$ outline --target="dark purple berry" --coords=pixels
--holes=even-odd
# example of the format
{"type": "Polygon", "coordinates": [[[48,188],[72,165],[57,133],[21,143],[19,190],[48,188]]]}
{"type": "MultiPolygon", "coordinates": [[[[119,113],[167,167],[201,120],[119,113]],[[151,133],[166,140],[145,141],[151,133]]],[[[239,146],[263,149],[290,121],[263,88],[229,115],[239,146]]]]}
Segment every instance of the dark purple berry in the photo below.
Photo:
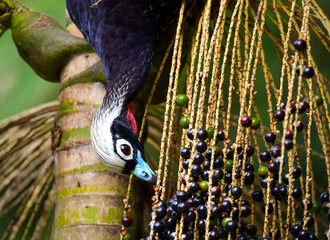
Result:
{"type": "Polygon", "coordinates": [[[307,45],[306,41],[302,39],[297,39],[294,43],[294,48],[298,51],[302,51],[306,49],[307,45]]]}
{"type": "Polygon", "coordinates": [[[220,197],[221,191],[220,187],[216,186],[214,186],[213,188],[212,186],[211,193],[211,194],[217,198],[220,197]]]}
{"type": "Polygon", "coordinates": [[[207,239],[212,240],[219,240],[220,239],[220,235],[218,231],[215,229],[213,229],[209,231],[209,238],[207,239]]]}
{"type": "Polygon", "coordinates": [[[201,219],[206,219],[207,215],[207,209],[205,205],[203,204],[202,204],[198,206],[197,209],[198,217],[201,219]]]}
{"type": "Polygon", "coordinates": [[[217,205],[213,205],[215,206],[212,206],[211,211],[211,216],[216,218],[219,217],[220,217],[221,212],[221,208],[217,205]]]}
{"type": "Polygon", "coordinates": [[[187,192],[181,190],[177,192],[176,196],[178,200],[178,202],[183,202],[187,200],[188,196],[187,192]]]}
{"type": "Polygon", "coordinates": [[[196,150],[201,153],[204,153],[205,152],[207,148],[207,144],[203,141],[200,141],[196,143],[196,150]]]}
{"type": "Polygon", "coordinates": [[[264,137],[266,141],[266,142],[271,143],[272,143],[276,140],[276,136],[275,133],[271,132],[267,132],[269,133],[266,133],[264,137]]]}
{"type": "Polygon", "coordinates": [[[176,219],[174,217],[170,217],[166,219],[165,222],[166,227],[170,229],[175,229],[176,225],[176,219]]]}
{"type": "Polygon", "coordinates": [[[249,171],[254,172],[254,166],[251,164],[247,163],[245,166],[245,170],[246,172],[249,171]]]}
{"type": "Polygon", "coordinates": [[[292,149],[293,147],[293,141],[289,139],[285,139],[284,145],[286,150],[288,151],[292,149]]]}
{"type": "Polygon", "coordinates": [[[283,109],[279,109],[277,110],[276,110],[274,114],[275,118],[279,121],[283,121],[285,117],[285,111],[283,109]]]}
{"type": "MultiPolygon", "coordinates": [[[[307,201],[307,209],[308,211],[312,208],[313,204],[311,201],[307,201]]],[[[306,200],[301,200],[300,204],[303,210],[304,208],[305,210],[305,204],[306,200]]]]}
{"type": "MultiPolygon", "coordinates": [[[[207,151],[205,153],[205,158],[209,160],[211,160],[212,156],[212,149],[207,149],[207,151]]],[[[220,151],[216,151],[216,149],[214,149],[214,158],[215,158],[219,157],[220,153],[220,151]]]]}
{"type": "Polygon", "coordinates": [[[312,78],[314,75],[314,71],[313,67],[305,67],[303,70],[303,77],[308,78],[312,78]]]}
{"type": "Polygon", "coordinates": [[[301,102],[300,101],[299,106],[298,112],[301,114],[305,112],[308,108],[309,107],[307,103],[303,102],[301,102]]]}
{"type": "Polygon", "coordinates": [[[252,120],[248,115],[247,117],[246,115],[242,117],[241,120],[241,125],[244,127],[248,127],[252,124],[252,120]]]}
{"type": "Polygon", "coordinates": [[[191,140],[193,140],[195,131],[194,129],[190,129],[188,130],[187,131],[187,137],[191,140]]]}
{"type": "Polygon", "coordinates": [[[322,203],[328,202],[329,200],[329,193],[327,192],[323,192],[320,196],[320,201],[321,199],[322,203]]]}
{"type": "Polygon", "coordinates": [[[263,199],[263,194],[261,190],[254,190],[252,193],[252,199],[257,202],[261,202],[263,199]]]}
{"type": "Polygon", "coordinates": [[[227,172],[227,174],[226,172],[224,178],[226,183],[231,183],[232,181],[232,173],[231,172],[227,172]]]}
{"type": "Polygon", "coordinates": [[[178,203],[177,207],[177,211],[180,213],[187,213],[189,209],[189,207],[187,203],[185,202],[182,202],[178,203]]]}
{"type": "Polygon", "coordinates": [[[220,181],[223,177],[224,174],[223,173],[222,169],[218,168],[216,168],[213,173],[213,180],[216,181],[220,181]]]}
{"type": "Polygon", "coordinates": [[[294,167],[293,170],[292,175],[293,173],[293,178],[297,179],[298,178],[301,176],[301,169],[298,167],[294,167]]]}
{"type": "Polygon", "coordinates": [[[160,221],[156,221],[153,226],[153,229],[158,233],[163,231],[165,227],[165,225],[160,221]]]}
{"type": "Polygon", "coordinates": [[[291,114],[294,114],[296,111],[296,105],[294,103],[290,103],[289,108],[291,114]]]}
{"type": "Polygon", "coordinates": [[[270,151],[271,151],[271,155],[275,158],[279,157],[281,154],[281,145],[279,144],[277,144],[273,146],[272,147],[270,151]]]}
{"type": "Polygon", "coordinates": [[[281,102],[280,105],[280,109],[281,109],[285,110],[286,106],[286,102],[281,102]]]}
{"type": "Polygon", "coordinates": [[[217,140],[221,141],[225,140],[225,133],[223,129],[219,129],[217,132],[216,139],[217,137],[217,140]]]}
{"type": "Polygon", "coordinates": [[[238,199],[242,194],[242,189],[240,187],[236,186],[234,186],[233,188],[232,186],[231,192],[232,196],[236,199],[238,199]]]}
{"type": "Polygon", "coordinates": [[[189,166],[189,161],[190,160],[186,159],[182,161],[182,167],[186,170],[188,170],[189,166]]]}
{"type": "Polygon", "coordinates": [[[277,158],[274,158],[272,162],[275,164],[273,165],[279,169],[281,165],[281,160],[278,156],[277,158]]]}
{"type": "Polygon", "coordinates": [[[248,146],[246,149],[247,158],[248,157],[249,157],[253,156],[254,152],[254,148],[252,146],[248,146]]]}
{"type": "Polygon", "coordinates": [[[230,231],[231,232],[235,232],[238,227],[238,225],[237,221],[233,220],[231,220],[227,222],[226,226],[226,230],[230,231]]]}
{"type": "Polygon", "coordinates": [[[196,218],[196,213],[194,211],[190,210],[189,211],[186,215],[185,219],[189,222],[194,222],[196,218]]]}
{"type": "Polygon", "coordinates": [[[204,161],[204,156],[200,153],[196,153],[194,157],[194,163],[197,164],[202,164],[204,161]]]}
{"type": "Polygon", "coordinates": [[[233,144],[231,147],[232,150],[235,151],[235,147],[236,149],[236,153],[239,155],[241,155],[243,152],[243,147],[239,144],[238,143],[237,148],[236,145],[237,144],[233,144]]]}
{"type": "MultiPolygon", "coordinates": [[[[273,206],[272,203],[269,203],[268,208],[268,214],[272,214],[274,209],[273,210],[273,206]]],[[[264,203],[262,209],[262,210],[265,214],[266,208],[266,203],[264,203]]]]}
{"type": "Polygon", "coordinates": [[[193,202],[195,207],[199,206],[199,205],[204,203],[204,201],[202,197],[198,196],[196,196],[195,198],[194,196],[193,202]]]}
{"type": "Polygon", "coordinates": [[[302,225],[298,224],[295,224],[291,227],[290,232],[293,236],[298,236],[298,235],[300,231],[301,229],[302,231],[302,225]]]}
{"type": "Polygon", "coordinates": [[[313,226],[315,222],[313,217],[311,216],[309,216],[307,222],[306,223],[306,227],[308,227],[308,228],[313,226]]]}
{"type": "Polygon", "coordinates": [[[189,188],[189,192],[193,193],[197,193],[199,190],[199,184],[197,182],[193,181],[191,183],[190,181],[189,188]]]}
{"type": "MultiPolygon", "coordinates": [[[[319,240],[314,233],[310,233],[310,240],[319,240]]],[[[329,214],[328,215],[329,217],[329,214]]]]}
{"type": "Polygon", "coordinates": [[[301,71],[301,67],[302,66],[298,65],[295,70],[296,74],[299,76],[301,71]]]}
{"type": "Polygon", "coordinates": [[[278,190],[278,193],[281,198],[283,198],[287,197],[287,189],[286,185],[282,185],[284,186],[280,186],[278,190]]]}
{"type": "Polygon", "coordinates": [[[269,151],[262,151],[259,155],[260,160],[264,162],[269,162],[271,159],[271,155],[269,151]]]}
{"type": "Polygon", "coordinates": [[[257,228],[256,226],[252,224],[248,224],[245,229],[246,234],[250,236],[254,236],[257,232],[257,228]]]}
{"type": "Polygon", "coordinates": [[[182,158],[186,159],[190,158],[190,149],[188,148],[182,148],[180,152],[180,154],[182,157],[182,158]]]}
{"type": "Polygon", "coordinates": [[[197,132],[197,138],[201,140],[206,140],[208,135],[207,131],[204,129],[199,129],[197,132]]]}
{"type": "Polygon", "coordinates": [[[302,195],[302,190],[300,188],[296,187],[294,187],[291,194],[293,198],[294,197],[296,199],[300,198],[302,195]]]}
{"type": "Polygon", "coordinates": [[[255,177],[253,172],[249,171],[247,171],[246,173],[245,171],[244,184],[249,185],[253,184],[254,180],[254,176],[255,177]]]}
{"type": "Polygon", "coordinates": [[[228,183],[225,187],[225,191],[228,192],[230,191],[232,187],[231,183],[228,183]]]}
{"type": "Polygon", "coordinates": [[[279,169],[275,166],[274,162],[270,162],[268,165],[268,170],[272,173],[276,173],[279,169]]]}
{"type": "Polygon", "coordinates": [[[232,208],[232,205],[230,201],[226,200],[222,202],[220,208],[221,206],[222,211],[230,212],[232,208]]]}
{"type": "Polygon", "coordinates": [[[322,207],[322,208],[324,212],[328,212],[329,211],[330,203],[330,202],[325,202],[322,207]]]}
{"type": "Polygon", "coordinates": [[[288,186],[289,182],[288,174],[286,174],[282,176],[282,181],[286,184],[287,184],[288,186]]]}
{"type": "MultiPolygon", "coordinates": [[[[297,131],[299,132],[303,130],[304,129],[304,125],[303,122],[299,121],[297,121],[297,131]]],[[[296,125],[294,121],[293,123],[293,128],[294,130],[296,125]]]]}
{"type": "Polygon", "coordinates": [[[241,208],[241,216],[243,217],[247,217],[251,214],[251,210],[250,206],[246,205],[243,205],[241,208]]]}
{"type": "Polygon", "coordinates": [[[163,219],[166,215],[167,213],[167,211],[165,207],[158,207],[155,212],[156,214],[156,219],[159,220],[163,219]]]}
{"type": "Polygon", "coordinates": [[[266,178],[262,178],[260,181],[260,186],[265,189],[266,189],[268,185],[267,178],[265,177],[266,178]]]}
{"type": "Polygon", "coordinates": [[[285,139],[288,139],[293,140],[294,132],[291,130],[287,130],[285,135],[285,139]]]}
{"type": "Polygon", "coordinates": [[[298,234],[298,239],[301,240],[310,240],[310,235],[308,231],[306,230],[300,230],[298,234]]]}
{"type": "Polygon", "coordinates": [[[205,230],[206,224],[205,226],[205,221],[203,219],[199,219],[197,222],[197,229],[201,231],[205,230]]]}
{"type": "Polygon", "coordinates": [[[126,216],[123,217],[121,223],[122,221],[122,225],[126,227],[128,227],[132,225],[133,224],[133,220],[132,217],[126,215],[126,216]]]}
{"type": "Polygon", "coordinates": [[[197,177],[202,173],[202,169],[200,165],[198,164],[193,164],[191,169],[191,173],[193,177],[197,177]]]}
{"type": "Polygon", "coordinates": [[[224,162],[222,158],[216,158],[214,161],[214,168],[222,168],[224,166],[224,162]]]}

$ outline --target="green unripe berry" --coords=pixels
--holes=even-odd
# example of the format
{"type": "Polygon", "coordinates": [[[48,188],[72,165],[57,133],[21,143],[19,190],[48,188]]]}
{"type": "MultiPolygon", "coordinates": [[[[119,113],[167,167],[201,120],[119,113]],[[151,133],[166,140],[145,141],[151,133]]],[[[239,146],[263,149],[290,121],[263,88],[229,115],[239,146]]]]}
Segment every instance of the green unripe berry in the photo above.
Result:
{"type": "Polygon", "coordinates": [[[124,238],[122,239],[125,240],[132,240],[132,236],[130,232],[126,232],[126,234],[124,238]]]}
{"type": "Polygon", "coordinates": [[[221,226],[222,228],[226,228],[227,222],[231,221],[230,220],[230,218],[228,217],[224,217],[226,218],[223,218],[221,222],[221,226]]]}
{"type": "Polygon", "coordinates": [[[180,120],[180,126],[185,129],[188,129],[189,127],[189,120],[188,116],[183,116],[180,120]]]}
{"type": "Polygon", "coordinates": [[[312,206],[311,211],[312,212],[318,213],[322,208],[321,202],[320,204],[318,201],[314,201],[312,206]]]}
{"type": "Polygon", "coordinates": [[[221,147],[217,145],[215,145],[214,150],[216,155],[220,155],[221,151],[221,147]]]}
{"type": "Polygon", "coordinates": [[[212,219],[209,220],[209,225],[210,229],[215,228],[213,227],[217,226],[218,222],[216,218],[212,219]]]}
{"type": "Polygon", "coordinates": [[[323,100],[321,96],[320,95],[316,95],[315,98],[317,106],[321,106],[323,104],[323,100]]]}
{"type": "Polygon", "coordinates": [[[250,128],[254,129],[258,129],[260,126],[260,120],[257,118],[252,118],[252,122],[250,128]]]}
{"type": "Polygon", "coordinates": [[[204,192],[208,191],[208,181],[201,181],[199,184],[199,186],[202,192],[204,192]]]}
{"type": "Polygon", "coordinates": [[[268,176],[268,168],[265,166],[260,166],[258,170],[258,175],[263,178],[264,178],[268,176]]]}
{"type": "Polygon", "coordinates": [[[211,139],[212,139],[214,134],[214,129],[215,131],[214,127],[209,127],[207,131],[208,133],[208,138],[211,139]]]}
{"type": "Polygon", "coordinates": [[[227,159],[225,163],[225,170],[228,172],[232,170],[233,164],[233,160],[227,159]]]}
{"type": "Polygon", "coordinates": [[[187,95],[183,94],[179,94],[178,96],[177,94],[176,101],[177,105],[180,106],[184,106],[188,103],[189,99],[188,99],[187,95]]]}

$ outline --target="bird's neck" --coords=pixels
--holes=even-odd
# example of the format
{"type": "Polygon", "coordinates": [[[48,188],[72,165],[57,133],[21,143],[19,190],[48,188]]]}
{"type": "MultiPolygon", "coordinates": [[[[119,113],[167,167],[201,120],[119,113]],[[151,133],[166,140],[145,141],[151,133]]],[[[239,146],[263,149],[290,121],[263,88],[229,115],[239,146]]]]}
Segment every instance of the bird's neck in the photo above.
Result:
{"type": "Polygon", "coordinates": [[[126,84],[111,84],[111,81],[109,81],[103,101],[102,106],[100,110],[108,113],[109,117],[112,121],[117,118],[120,118],[120,120],[126,122],[128,125],[136,135],[138,130],[136,121],[133,113],[132,106],[130,102],[135,94],[129,93],[128,88],[126,84]]]}
{"type": "Polygon", "coordinates": [[[127,110],[126,117],[128,123],[131,128],[136,135],[138,134],[138,130],[136,121],[134,115],[131,103],[130,102],[127,106],[127,110]]]}
{"type": "Polygon", "coordinates": [[[111,101],[104,99],[102,106],[99,111],[106,113],[105,116],[107,116],[108,120],[108,121],[112,122],[119,117],[121,121],[127,122],[128,125],[137,136],[138,129],[136,121],[134,115],[131,103],[125,103],[125,101],[120,98],[116,98],[118,99],[112,99],[112,101],[111,101]]]}

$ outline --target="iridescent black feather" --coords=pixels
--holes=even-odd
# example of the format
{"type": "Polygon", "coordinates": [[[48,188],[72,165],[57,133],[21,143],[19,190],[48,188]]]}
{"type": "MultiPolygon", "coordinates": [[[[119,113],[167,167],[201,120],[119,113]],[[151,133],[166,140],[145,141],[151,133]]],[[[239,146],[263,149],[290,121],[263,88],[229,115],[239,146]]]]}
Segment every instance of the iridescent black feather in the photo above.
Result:
{"type": "Polygon", "coordinates": [[[173,7],[177,8],[179,1],[170,0],[104,0],[94,7],[91,6],[98,0],[67,0],[67,8],[72,19],[99,56],[103,65],[104,70],[108,79],[108,87],[106,95],[104,99],[103,105],[107,105],[115,99],[122,98],[126,104],[130,102],[142,84],[150,68],[151,58],[158,35],[166,25],[168,21],[168,15],[173,14],[173,7]]]}

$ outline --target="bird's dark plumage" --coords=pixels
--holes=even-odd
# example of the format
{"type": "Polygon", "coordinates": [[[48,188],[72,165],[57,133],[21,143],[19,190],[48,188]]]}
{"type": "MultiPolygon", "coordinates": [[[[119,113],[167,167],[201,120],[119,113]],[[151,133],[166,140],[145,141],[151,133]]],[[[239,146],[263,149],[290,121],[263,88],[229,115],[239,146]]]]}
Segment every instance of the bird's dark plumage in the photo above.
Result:
{"type": "Polygon", "coordinates": [[[68,11],[73,21],[81,31],[84,36],[100,57],[108,82],[107,90],[102,105],[95,114],[91,128],[91,141],[94,149],[99,158],[108,168],[128,174],[132,173],[142,179],[155,184],[156,176],[146,162],[142,147],[138,141],[136,123],[129,105],[144,81],[149,70],[156,41],[159,34],[169,21],[169,16],[173,16],[173,7],[177,8],[180,1],[176,0],[103,0],[95,4],[98,0],[67,0],[66,3],[68,11]]]}
{"type": "Polygon", "coordinates": [[[166,16],[165,12],[172,6],[173,1],[165,0],[103,0],[98,5],[92,6],[98,0],[67,0],[67,8],[73,21],[82,32],[85,37],[98,54],[103,65],[109,83],[109,87],[105,101],[111,101],[113,97],[119,97],[124,91],[126,103],[130,102],[140,87],[149,70],[152,55],[156,39],[159,33],[166,23],[166,16]]]}

